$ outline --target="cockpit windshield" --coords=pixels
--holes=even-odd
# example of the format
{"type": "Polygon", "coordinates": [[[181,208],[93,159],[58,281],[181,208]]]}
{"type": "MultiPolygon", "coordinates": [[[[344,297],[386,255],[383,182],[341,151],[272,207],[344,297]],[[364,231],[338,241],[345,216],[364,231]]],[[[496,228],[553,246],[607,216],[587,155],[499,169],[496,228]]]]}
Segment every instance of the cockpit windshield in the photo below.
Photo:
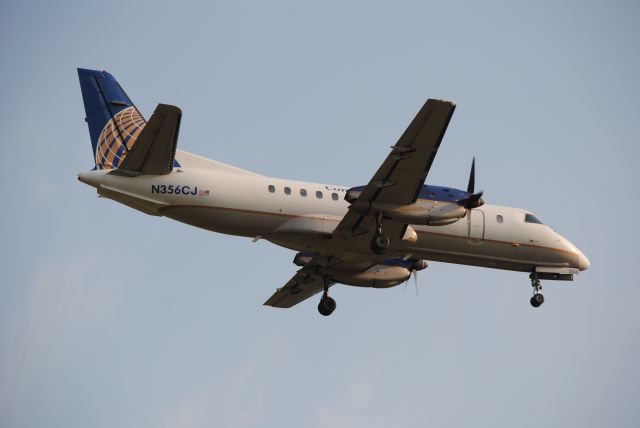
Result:
{"type": "Polygon", "coordinates": [[[543,224],[535,215],[528,213],[525,216],[525,222],[528,223],[543,224]]]}

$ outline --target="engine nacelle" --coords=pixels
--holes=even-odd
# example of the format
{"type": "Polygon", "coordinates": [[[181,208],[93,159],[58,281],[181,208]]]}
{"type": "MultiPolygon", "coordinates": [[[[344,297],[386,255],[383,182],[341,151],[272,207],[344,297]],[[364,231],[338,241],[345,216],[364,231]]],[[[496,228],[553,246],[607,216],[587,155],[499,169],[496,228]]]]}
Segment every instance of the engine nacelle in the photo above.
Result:
{"type": "MultiPolygon", "coordinates": [[[[384,288],[392,287],[400,284],[406,281],[410,276],[412,270],[419,271],[425,269],[428,265],[427,261],[422,259],[412,259],[408,260],[400,259],[392,259],[380,264],[376,265],[363,272],[354,273],[329,267],[318,267],[318,273],[324,275],[329,276],[332,280],[343,284],[363,287],[384,288]]],[[[294,258],[294,264],[301,266],[307,265],[315,255],[314,253],[299,252],[294,258]]]]}
{"type": "Polygon", "coordinates": [[[366,271],[360,273],[350,274],[342,274],[331,275],[331,279],[340,283],[354,286],[380,288],[389,288],[400,284],[404,282],[410,277],[411,273],[409,269],[400,266],[376,265],[366,271]]]}
{"type": "Polygon", "coordinates": [[[440,203],[436,204],[427,204],[419,203],[402,206],[394,206],[386,204],[372,204],[372,208],[378,212],[382,212],[384,217],[400,222],[411,224],[438,226],[451,224],[466,216],[467,211],[463,206],[453,203],[440,203]]]}
{"type": "Polygon", "coordinates": [[[399,205],[376,202],[370,203],[358,203],[358,196],[363,192],[358,189],[350,189],[345,196],[345,200],[351,203],[350,209],[363,213],[382,213],[385,218],[409,224],[440,226],[453,223],[464,217],[467,211],[464,206],[454,201],[441,201],[425,199],[418,199],[417,203],[406,205],[399,205]]]}

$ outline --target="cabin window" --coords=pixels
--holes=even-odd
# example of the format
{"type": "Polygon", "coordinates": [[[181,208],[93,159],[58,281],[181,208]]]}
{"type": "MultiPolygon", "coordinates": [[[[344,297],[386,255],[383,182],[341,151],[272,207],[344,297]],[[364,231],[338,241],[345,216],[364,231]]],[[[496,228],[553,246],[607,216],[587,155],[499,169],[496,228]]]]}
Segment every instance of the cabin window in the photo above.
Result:
{"type": "Polygon", "coordinates": [[[528,223],[543,224],[537,217],[532,214],[528,213],[525,216],[525,222],[528,223]]]}
{"type": "Polygon", "coordinates": [[[306,189],[300,189],[300,194],[302,197],[306,197],[307,196],[307,192],[306,189]]]}
{"type": "Polygon", "coordinates": [[[275,191],[275,186],[273,185],[269,185],[268,188],[268,190],[270,193],[274,193],[275,191]]]}
{"type": "Polygon", "coordinates": [[[284,193],[287,195],[291,195],[291,188],[289,187],[284,187],[284,193]]]}
{"type": "Polygon", "coordinates": [[[332,193],[332,199],[335,201],[337,201],[339,198],[338,194],[336,193],[332,193]]]}
{"type": "Polygon", "coordinates": [[[497,215],[496,218],[497,223],[503,223],[503,216],[501,215],[497,215]]]}
{"type": "Polygon", "coordinates": [[[322,199],[323,198],[323,194],[322,191],[316,191],[316,196],[318,199],[322,199]]]}

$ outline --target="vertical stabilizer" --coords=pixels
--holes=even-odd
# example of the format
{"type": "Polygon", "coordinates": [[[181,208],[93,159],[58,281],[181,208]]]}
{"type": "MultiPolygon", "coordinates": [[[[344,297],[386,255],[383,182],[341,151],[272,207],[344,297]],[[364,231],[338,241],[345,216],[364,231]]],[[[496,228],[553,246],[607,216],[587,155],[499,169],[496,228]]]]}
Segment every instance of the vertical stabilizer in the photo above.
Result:
{"type": "Polygon", "coordinates": [[[138,110],[112,75],[105,71],[78,69],[80,83],[86,114],[86,119],[89,129],[96,168],[101,169],[116,169],[133,147],[146,122],[138,110]]]}

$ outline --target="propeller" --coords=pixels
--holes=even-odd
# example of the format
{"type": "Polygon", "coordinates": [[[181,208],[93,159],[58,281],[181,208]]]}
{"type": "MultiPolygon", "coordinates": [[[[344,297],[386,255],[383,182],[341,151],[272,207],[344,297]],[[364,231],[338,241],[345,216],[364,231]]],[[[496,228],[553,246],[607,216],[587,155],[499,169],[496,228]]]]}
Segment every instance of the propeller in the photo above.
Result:
{"type": "Polygon", "coordinates": [[[475,194],[475,158],[474,156],[472,163],[467,190],[467,196],[460,202],[464,202],[465,207],[468,209],[476,208],[484,204],[484,202],[482,199],[483,192],[481,191],[475,194]]]}
{"type": "Polygon", "coordinates": [[[468,185],[467,190],[467,192],[471,194],[474,193],[475,181],[475,157],[473,157],[472,162],[468,185]]]}
{"type": "MultiPolygon", "coordinates": [[[[413,276],[416,296],[419,296],[418,283],[418,271],[425,269],[428,265],[426,260],[414,259],[410,268],[410,276],[413,276]]],[[[406,292],[406,287],[409,280],[408,276],[405,282],[404,281],[403,293],[406,292]]]]}
{"type": "MultiPolygon", "coordinates": [[[[411,276],[413,276],[416,295],[417,296],[419,296],[418,285],[418,280],[417,278],[418,274],[416,269],[411,269],[411,276]]],[[[403,293],[407,292],[406,291],[407,284],[409,281],[409,276],[406,281],[404,283],[403,289],[403,293]]]]}
{"type": "Polygon", "coordinates": [[[483,192],[481,191],[475,194],[475,158],[474,156],[472,163],[467,190],[467,196],[457,202],[461,203],[465,207],[467,211],[466,215],[467,219],[468,231],[468,236],[470,236],[471,224],[471,210],[478,207],[482,206],[484,202],[482,198],[483,192]]]}

